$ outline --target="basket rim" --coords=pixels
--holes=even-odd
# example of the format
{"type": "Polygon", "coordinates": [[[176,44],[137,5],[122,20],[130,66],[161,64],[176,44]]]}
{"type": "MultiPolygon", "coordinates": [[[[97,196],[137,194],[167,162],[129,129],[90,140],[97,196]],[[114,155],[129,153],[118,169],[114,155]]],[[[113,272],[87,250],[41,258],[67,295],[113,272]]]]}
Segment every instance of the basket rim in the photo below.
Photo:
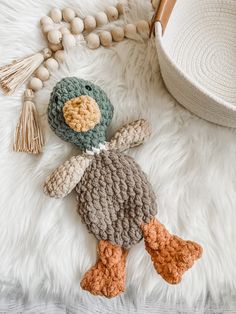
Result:
{"type": "MultiPolygon", "coordinates": [[[[158,20],[155,24],[155,30],[157,47],[159,47],[167,60],[180,76],[181,77],[187,81],[202,94],[202,96],[209,99],[210,100],[215,102],[218,106],[226,108],[234,112],[236,111],[236,106],[211,93],[202,85],[195,80],[189,75],[185,72],[183,71],[181,67],[177,65],[171,57],[162,40],[165,35],[165,33],[163,36],[163,31],[161,23],[158,20]]],[[[161,68],[161,63],[160,66],[161,68]]]]}

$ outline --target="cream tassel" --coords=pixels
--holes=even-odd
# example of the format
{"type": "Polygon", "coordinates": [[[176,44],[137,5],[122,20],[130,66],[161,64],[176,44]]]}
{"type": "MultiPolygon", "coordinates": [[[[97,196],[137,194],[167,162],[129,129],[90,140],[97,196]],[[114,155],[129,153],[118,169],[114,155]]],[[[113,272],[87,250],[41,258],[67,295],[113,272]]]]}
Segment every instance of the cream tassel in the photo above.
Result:
{"type": "Polygon", "coordinates": [[[45,48],[42,52],[37,53],[29,57],[18,60],[8,65],[6,65],[0,68],[0,85],[5,95],[10,95],[13,93],[27,81],[33,73],[41,64],[45,60],[51,57],[52,53],[50,49],[45,48]]]}
{"type": "Polygon", "coordinates": [[[44,142],[38,118],[38,114],[35,105],[33,101],[34,95],[33,90],[27,89],[24,95],[24,101],[21,112],[19,120],[16,128],[13,149],[17,152],[25,152],[35,154],[41,153],[44,142]]]}

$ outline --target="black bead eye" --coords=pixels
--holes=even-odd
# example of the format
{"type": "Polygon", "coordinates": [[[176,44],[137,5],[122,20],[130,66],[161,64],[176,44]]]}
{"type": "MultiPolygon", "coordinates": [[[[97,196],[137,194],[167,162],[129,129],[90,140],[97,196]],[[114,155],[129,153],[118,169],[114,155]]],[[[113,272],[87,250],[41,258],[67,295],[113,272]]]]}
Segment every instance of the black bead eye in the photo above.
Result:
{"type": "Polygon", "coordinates": [[[86,85],[85,88],[89,91],[93,90],[92,89],[89,85],[86,85]]]}

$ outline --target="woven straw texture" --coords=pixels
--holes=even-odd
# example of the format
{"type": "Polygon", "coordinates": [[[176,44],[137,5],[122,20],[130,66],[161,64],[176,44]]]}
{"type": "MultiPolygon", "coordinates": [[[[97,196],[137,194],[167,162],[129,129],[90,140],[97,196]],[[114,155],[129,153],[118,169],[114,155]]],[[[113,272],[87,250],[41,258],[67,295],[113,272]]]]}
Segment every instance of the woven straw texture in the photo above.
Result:
{"type": "Polygon", "coordinates": [[[184,106],[192,112],[205,119],[218,124],[230,127],[236,127],[236,78],[235,74],[236,50],[235,40],[236,32],[236,0],[201,0],[197,1],[193,0],[178,0],[171,15],[166,31],[163,36],[160,23],[156,23],[156,38],[160,64],[163,78],[168,89],[177,100],[184,106]]]}

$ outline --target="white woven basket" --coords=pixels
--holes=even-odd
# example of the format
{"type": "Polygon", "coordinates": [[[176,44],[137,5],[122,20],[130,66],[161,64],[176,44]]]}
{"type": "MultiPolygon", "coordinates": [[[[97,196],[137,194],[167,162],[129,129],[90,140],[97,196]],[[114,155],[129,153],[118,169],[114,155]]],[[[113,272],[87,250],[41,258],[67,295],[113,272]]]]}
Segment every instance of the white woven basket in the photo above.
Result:
{"type": "Polygon", "coordinates": [[[209,121],[225,126],[236,128],[236,0],[162,0],[153,20],[153,26],[155,22],[156,41],[161,71],[166,87],[179,103],[200,117],[209,121]]]}

